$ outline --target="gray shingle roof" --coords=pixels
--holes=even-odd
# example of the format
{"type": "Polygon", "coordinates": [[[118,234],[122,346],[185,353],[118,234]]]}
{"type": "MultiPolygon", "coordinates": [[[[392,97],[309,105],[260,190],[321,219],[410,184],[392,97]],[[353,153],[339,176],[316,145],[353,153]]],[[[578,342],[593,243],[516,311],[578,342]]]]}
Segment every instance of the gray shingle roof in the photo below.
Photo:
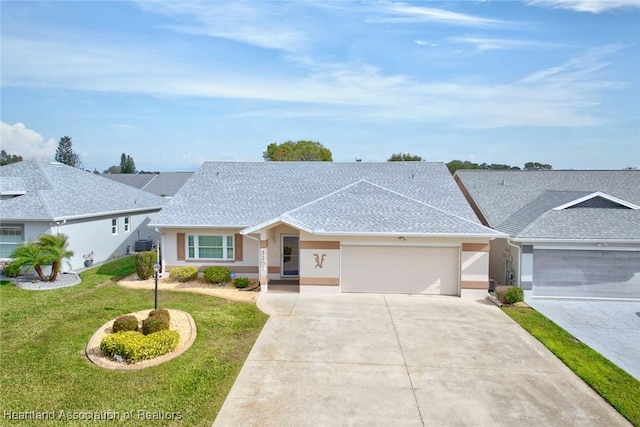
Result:
{"type": "Polygon", "coordinates": [[[352,232],[386,232],[449,233],[493,235],[492,231],[482,226],[457,187],[443,163],[412,162],[364,163],[306,162],[205,162],[152,222],[153,226],[176,227],[232,227],[245,228],[272,221],[286,214],[286,218],[304,223],[313,229],[352,232]]]}
{"type": "Polygon", "coordinates": [[[173,197],[193,174],[193,172],[164,172],[159,174],[105,174],[104,177],[129,185],[136,188],[144,190],[150,193],[165,197],[173,197]]]}
{"type": "Polygon", "coordinates": [[[159,209],[166,203],[165,199],[76,168],[42,160],[25,160],[20,162],[0,167],[0,183],[2,192],[18,189],[26,192],[26,194],[0,202],[0,217],[3,221],[46,220],[91,216],[119,212],[131,212],[150,209],[159,209]]]}
{"type": "Polygon", "coordinates": [[[574,207],[558,211],[552,209],[593,193],[601,192],[636,205],[640,205],[640,170],[599,171],[482,171],[458,170],[456,176],[491,227],[519,238],[562,239],[634,239],[635,231],[629,229],[636,225],[640,217],[640,210],[574,207]]]}

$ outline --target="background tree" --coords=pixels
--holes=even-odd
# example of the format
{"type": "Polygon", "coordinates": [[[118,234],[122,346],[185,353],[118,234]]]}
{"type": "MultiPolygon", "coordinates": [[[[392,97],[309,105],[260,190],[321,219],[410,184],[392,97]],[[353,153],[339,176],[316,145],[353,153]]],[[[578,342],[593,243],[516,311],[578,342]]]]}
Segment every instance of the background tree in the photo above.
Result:
{"type": "Polygon", "coordinates": [[[63,136],[60,140],[57,147],[55,156],[55,160],[61,163],[81,169],[83,165],[78,155],[73,151],[72,142],[71,138],[67,136],[63,136]]]}
{"type": "Polygon", "coordinates": [[[396,161],[421,161],[423,160],[421,156],[416,155],[412,155],[408,153],[395,153],[397,154],[392,154],[390,158],[386,160],[389,162],[396,161]]]}
{"type": "Polygon", "coordinates": [[[524,164],[524,170],[552,170],[552,166],[549,164],[543,164],[536,162],[528,162],[524,164]]]}
{"type": "Polygon", "coordinates": [[[23,160],[22,156],[16,155],[12,155],[8,154],[5,150],[0,150],[0,166],[3,166],[9,164],[18,162],[23,160]]]}
{"type": "Polygon", "coordinates": [[[275,142],[268,145],[267,150],[263,152],[263,158],[267,161],[332,161],[332,154],[330,150],[318,142],[303,140],[295,142],[291,141],[287,141],[281,144],[275,142]]]}
{"type": "Polygon", "coordinates": [[[103,171],[103,174],[117,174],[121,173],[120,171],[120,167],[115,165],[112,165],[107,169],[103,171]]]}
{"type": "Polygon", "coordinates": [[[120,173],[127,174],[132,174],[136,173],[136,170],[135,163],[132,157],[124,153],[123,152],[121,156],[120,167],[120,173]]]}

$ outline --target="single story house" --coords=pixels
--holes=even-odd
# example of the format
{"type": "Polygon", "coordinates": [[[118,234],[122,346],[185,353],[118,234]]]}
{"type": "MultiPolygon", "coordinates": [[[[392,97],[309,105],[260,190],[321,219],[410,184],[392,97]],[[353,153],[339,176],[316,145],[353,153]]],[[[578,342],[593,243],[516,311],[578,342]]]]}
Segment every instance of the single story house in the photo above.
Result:
{"type": "Polygon", "coordinates": [[[45,160],[26,160],[0,167],[0,259],[7,261],[13,249],[26,242],[36,240],[43,234],[63,233],[69,237],[69,249],[75,253],[63,270],[83,268],[85,258],[92,254],[94,262],[101,262],[133,252],[136,248],[151,249],[152,243],[159,240],[159,235],[154,228],[148,226],[151,215],[158,212],[166,203],[166,199],[105,178],[101,176],[59,163],[45,160]]]}
{"type": "Polygon", "coordinates": [[[350,292],[460,295],[486,295],[488,284],[489,240],[505,236],[481,224],[463,196],[443,163],[410,162],[363,163],[311,162],[205,162],[150,224],[161,230],[162,262],[165,269],[187,265],[203,267],[218,265],[227,267],[236,275],[259,279],[264,292],[274,282],[298,284],[300,293],[331,293],[350,292]]]}
{"type": "Polygon", "coordinates": [[[457,170],[454,177],[483,224],[510,236],[491,241],[490,274],[497,282],[518,285],[536,297],[568,297],[640,299],[640,170],[592,171],[568,170],[533,171],[501,171],[457,170]]]}
{"type": "Polygon", "coordinates": [[[193,174],[193,172],[165,172],[149,174],[145,173],[129,174],[103,174],[104,177],[148,192],[166,198],[172,198],[193,174]]]}

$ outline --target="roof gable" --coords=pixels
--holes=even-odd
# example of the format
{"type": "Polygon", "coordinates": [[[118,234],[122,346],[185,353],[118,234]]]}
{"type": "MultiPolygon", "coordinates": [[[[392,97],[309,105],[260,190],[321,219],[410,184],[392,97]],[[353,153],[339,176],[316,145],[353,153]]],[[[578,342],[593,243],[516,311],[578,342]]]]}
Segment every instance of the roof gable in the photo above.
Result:
{"type": "Polygon", "coordinates": [[[577,208],[581,207],[586,208],[617,208],[640,209],[640,207],[631,203],[615,197],[606,194],[602,192],[594,192],[554,208],[554,210],[562,210],[572,208],[577,208]]]}

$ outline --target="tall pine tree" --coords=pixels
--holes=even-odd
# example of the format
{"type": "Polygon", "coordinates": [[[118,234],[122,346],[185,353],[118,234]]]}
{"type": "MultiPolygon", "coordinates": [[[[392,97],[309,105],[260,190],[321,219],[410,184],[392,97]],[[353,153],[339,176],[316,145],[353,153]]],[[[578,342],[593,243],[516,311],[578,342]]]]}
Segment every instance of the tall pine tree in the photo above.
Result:
{"type": "Polygon", "coordinates": [[[83,165],[79,157],[73,150],[71,137],[63,136],[60,140],[57,147],[55,156],[55,160],[61,163],[74,167],[81,169],[83,165]]]}
{"type": "Polygon", "coordinates": [[[120,173],[126,174],[124,173],[134,174],[138,171],[136,171],[135,163],[132,157],[124,153],[123,152],[121,156],[120,169],[120,173]]]}

